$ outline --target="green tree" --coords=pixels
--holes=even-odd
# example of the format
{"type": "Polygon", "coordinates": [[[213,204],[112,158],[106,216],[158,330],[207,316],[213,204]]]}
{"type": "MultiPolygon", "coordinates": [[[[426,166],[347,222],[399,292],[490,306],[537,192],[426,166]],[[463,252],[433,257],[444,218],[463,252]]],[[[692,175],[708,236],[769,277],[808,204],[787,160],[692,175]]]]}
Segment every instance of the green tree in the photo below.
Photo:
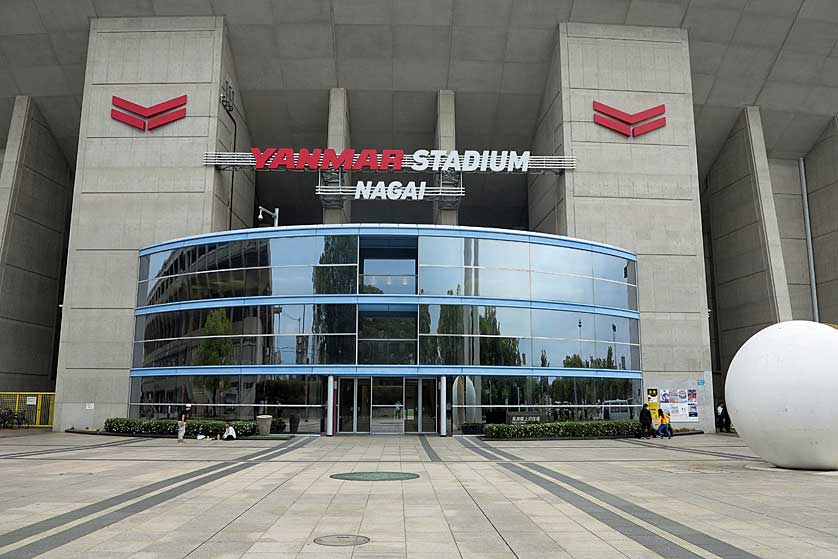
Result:
{"type": "MultiPolygon", "coordinates": [[[[524,364],[526,357],[520,350],[518,338],[487,338],[481,341],[480,364],[503,366],[519,366],[524,364]]],[[[497,307],[487,306],[484,313],[479,316],[479,333],[482,335],[501,336],[501,325],[497,317],[497,307]]]]}
{"type": "MultiPolygon", "coordinates": [[[[208,337],[203,338],[196,352],[194,364],[198,366],[216,366],[228,364],[232,359],[232,340],[228,337],[231,332],[231,323],[224,309],[214,309],[208,313],[206,320],[203,326],[203,335],[208,337]]],[[[225,390],[229,387],[229,377],[222,375],[208,375],[195,378],[195,384],[208,392],[211,396],[211,403],[217,403],[218,392],[225,390]]],[[[216,416],[216,408],[211,406],[209,415],[216,416]]]]}
{"type": "Polygon", "coordinates": [[[232,342],[229,336],[231,332],[231,323],[224,309],[214,309],[208,313],[203,329],[203,338],[197,350],[193,363],[198,366],[214,366],[227,364],[231,356],[232,342]]]}
{"type": "MultiPolygon", "coordinates": [[[[312,283],[315,294],[355,294],[358,278],[357,263],[358,237],[345,236],[324,236],[323,247],[318,261],[321,266],[315,266],[312,271],[312,283]],[[356,266],[333,266],[336,264],[356,264],[356,266]]],[[[315,342],[309,350],[316,360],[323,363],[354,363],[354,344],[347,345],[338,343],[333,346],[327,346],[328,337],[320,336],[315,338],[315,342]],[[344,351],[350,345],[353,356],[344,355],[344,351]]],[[[334,332],[335,326],[341,323],[342,305],[314,305],[312,321],[312,334],[334,332]]],[[[308,358],[301,356],[297,360],[308,358]]]]}

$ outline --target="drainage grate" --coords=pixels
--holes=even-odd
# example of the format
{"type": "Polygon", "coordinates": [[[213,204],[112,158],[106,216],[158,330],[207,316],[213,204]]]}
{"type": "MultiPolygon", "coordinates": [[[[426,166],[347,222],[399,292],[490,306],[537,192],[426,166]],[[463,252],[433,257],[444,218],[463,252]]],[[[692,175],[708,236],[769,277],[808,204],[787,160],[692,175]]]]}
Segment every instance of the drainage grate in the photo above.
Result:
{"type": "Polygon", "coordinates": [[[334,479],[352,481],[395,481],[416,479],[420,476],[414,473],[394,472],[387,472],[378,471],[374,472],[362,472],[340,473],[329,476],[334,479]]]}
{"type": "Polygon", "coordinates": [[[370,538],[364,536],[352,535],[345,535],[341,534],[339,535],[330,535],[319,537],[314,539],[314,542],[319,545],[340,547],[347,546],[356,546],[365,544],[369,542],[370,538]]]}

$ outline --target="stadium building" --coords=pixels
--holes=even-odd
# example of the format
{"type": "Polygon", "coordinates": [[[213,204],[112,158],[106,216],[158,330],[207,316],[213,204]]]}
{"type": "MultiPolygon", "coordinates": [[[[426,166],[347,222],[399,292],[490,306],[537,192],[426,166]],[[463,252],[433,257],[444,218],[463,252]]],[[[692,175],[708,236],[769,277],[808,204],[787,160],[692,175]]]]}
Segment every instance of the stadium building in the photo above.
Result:
{"type": "Polygon", "coordinates": [[[838,323],[838,4],[820,0],[204,0],[194,1],[4,0],[0,8],[0,391],[56,391],[55,428],[99,428],[107,417],[171,417],[187,402],[196,416],[249,418],[268,412],[290,431],[320,433],[458,433],[530,413],[545,418],[629,418],[651,396],[671,411],[676,426],[713,430],[715,403],[723,398],[725,372],[738,348],[761,327],[791,319],[838,323]]]}

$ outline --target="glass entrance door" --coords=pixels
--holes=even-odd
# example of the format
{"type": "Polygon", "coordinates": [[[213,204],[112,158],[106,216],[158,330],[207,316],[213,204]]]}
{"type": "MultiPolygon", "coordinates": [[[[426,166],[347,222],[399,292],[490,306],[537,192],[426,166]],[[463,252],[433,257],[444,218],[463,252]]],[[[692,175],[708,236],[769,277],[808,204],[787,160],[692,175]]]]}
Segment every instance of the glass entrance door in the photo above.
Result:
{"type": "Polygon", "coordinates": [[[338,431],[344,433],[370,433],[371,383],[371,378],[340,378],[338,396],[338,431]]]}
{"type": "Polygon", "coordinates": [[[380,434],[399,434],[404,433],[404,377],[373,377],[372,382],[372,412],[370,432],[380,434]]]}
{"type": "Polygon", "coordinates": [[[427,433],[437,432],[437,379],[431,378],[376,377],[375,378],[340,378],[338,393],[338,433],[367,433],[382,434],[427,433]]]}
{"type": "Polygon", "coordinates": [[[404,384],[405,388],[405,416],[404,429],[406,433],[431,433],[437,431],[437,382],[435,378],[405,378],[404,384]]]}
{"type": "Polygon", "coordinates": [[[419,422],[421,427],[420,432],[427,433],[437,432],[437,378],[424,378],[420,380],[420,402],[421,410],[419,422]]]}

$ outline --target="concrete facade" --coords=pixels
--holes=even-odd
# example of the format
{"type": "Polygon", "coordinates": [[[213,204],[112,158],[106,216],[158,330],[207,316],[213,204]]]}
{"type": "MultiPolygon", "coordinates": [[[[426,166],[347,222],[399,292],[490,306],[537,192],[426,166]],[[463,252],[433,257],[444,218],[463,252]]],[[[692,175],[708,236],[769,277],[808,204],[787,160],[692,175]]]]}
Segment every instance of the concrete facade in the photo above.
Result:
{"type": "Polygon", "coordinates": [[[72,171],[42,114],[31,97],[19,96],[15,100],[7,147],[3,154],[0,176],[0,341],[0,391],[15,390],[50,391],[54,384],[56,338],[64,277],[67,231],[72,195],[72,171]]]}
{"type": "MultiPolygon", "coordinates": [[[[57,379],[56,428],[100,426],[106,417],[125,415],[128,395],[128,371],[131,367],[137,270],[137,248],[175,237],[228,229],[230,222],[230,174],[201,165],[202,152],[231,148],[231,122],[218,101],[223,82],[238,86],[221,18],[200,18],[106,19],[93,21],[91,25],[68,258],[63,321],[57,379]],[[109,118],[112,96],[117,95],[146,106],[187,94],[186,117],[153,131],[141,131],[109,118]]],[[[251,226],[254,212],[253,177],[236,176],[233,192],[233,228],[251,226]]],[[[243,107],[239,103],[233,111],[237,120],[237,145],[241,150],[250,145],[243,107]]]]}
{"type": "Polygon", "coordinates": [[[820,321],[829,323],[838,324],[838,120],[832,118],[815,146],[805,159],[808,198],[810,213],[812,242],[814,255],[814,263],[820,321]]]}
{"type": "MultiPolygon", "coordinates": [[[[67,278],[58,379],[59,415],[76,426],[97,425],[104,416],[124,414],[131,346],[137,247],[179,236],[251,226],[256,205],[280,209],[281,224],[372,222],[459,224],[556,233],[615,244],[638,253],[644,366],[649,384],[674,389],[704,381],[702,419],[710,418],[710,370],[717,374],[716,396],[723,394],[723,375],[735,351],[757,329],[780,320],[814,318],[810,270],[814,268],[820,321],[838,323],[838,60],[829,2],[649,2],[645,0],[550,1],[534,0],[436,0],[428,10],[413,1],[315,0],[304,6],[284,1],[244,3],[206,2],[85,3],[82,8],[65,1],[0,3],[0,154],[15,159],[19,113],[15,95],[30,95],[31,122],[48,131],[70,168],[77,166],[69,250],[64,252],[67,278]],[[250,147],[508,149],[578,157],[579,167],[562,175],[469,175],[465,181],[466,195],[455,209],[428,202],[344,201],[325,206],[313,193],[315,177],[309,174],[217,171],[200,164],[203,151],[247,151],[250,147]],[[187,118],[144,133],[109,118],[113,94],[146,106],[187,94],[187,118]],[[668,125],[644,136],[627,138],[592,122],[594,100],[631,113],[664,103],[668,125]],[[228,115],[217,98],[230,82],[236,107],[228,115]],[[797,160],[805,159],[807,216],[797,160]],[[808,258],[805,222],[810,220],[814,258],[808,258]]],[[[62,300],[51,293],[61,271],[0,286],[0,319],[20,326],[0,338],[0,367],[32,370],[48,361],[39,348],[47,346],[48,308],[62,300]],[[35,289],[45,297],[31,298],[18,289],[35,289]]],[[[29,231],[17,245],[4,226],[0,246],[26,246],[39,255],[55,250],[52,237],[29,231]]],[[[61,160],[50,155],[50,161],[20,167],[47,176],[61,160]]],[[[12,201],[16,193],[4,168],[0,193],[12,201]]],[[[356,172],[349,180],[395,177],[356,172]]],[[[15,388],[26,388],[18,374],[15,388]]]]}
{"type": "Polygon", "coordinates": [[[771,324],[792,318],[790,298],[780,233],[778,225],[768,161],[765,150],[759,110],[749,106],[741,114],[709,173],[706,195],[709,211],[708,228],[712,239],[716,303],[716,323],[719,330],[720,370],[725,371],[739,347],[754,333],[771,324]]]}
{"type": "Polygon", "coordinates": [[[530,225],[533,230],[562,234],[614,244],[635,252],[638,257],[638,304],[641,315],[642,359],[645,386],[672,389],[698,388],[701,428],[713,430],[713,398],[703,250],[687,38],[682,30],[640,28],[560,23],[533,148],[538,153],[574,155],[581,161],[577,169],[558,177],[530,177],[530,225]],[[594,100],[633,113],[664,103],[668,125],[643,137],[627,138],[592,122],[594,100]]]}

